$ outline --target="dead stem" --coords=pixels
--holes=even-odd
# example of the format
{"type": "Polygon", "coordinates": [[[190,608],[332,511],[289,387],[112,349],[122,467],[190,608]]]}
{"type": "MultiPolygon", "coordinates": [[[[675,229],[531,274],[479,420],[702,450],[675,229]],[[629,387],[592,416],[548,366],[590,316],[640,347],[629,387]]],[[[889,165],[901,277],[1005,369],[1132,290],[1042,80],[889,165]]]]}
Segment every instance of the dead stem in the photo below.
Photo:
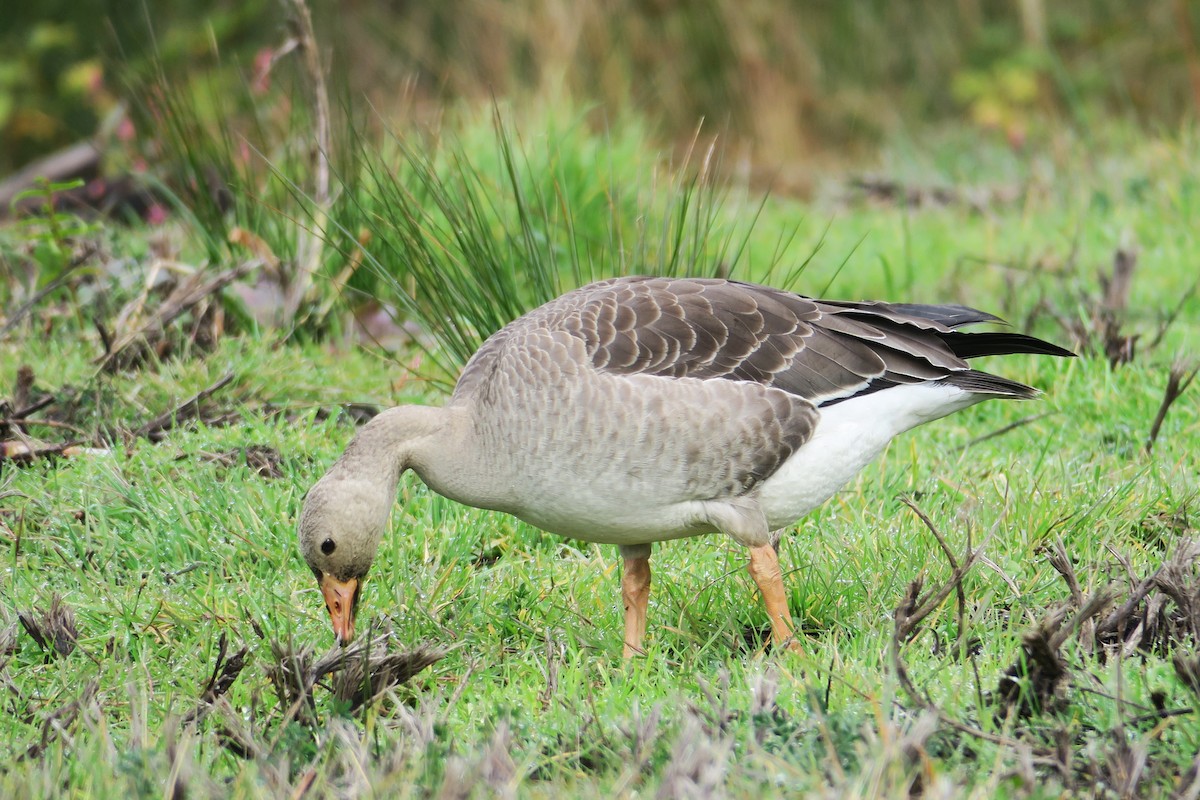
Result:
{"type": "Polygon", "coordinates": [[[315,121],[315,146],[312,154],[314,175],[312,226],[297,226],[297,252],[295,269],[286,288],[285,319],[293,319],[301,306],[320,267],[325,230],[331,205],[330,186],[330,156],[332,144],[329,101],[322,63],[310,12],[305,0],[290,0],[297,16],[295,37],[299,44],[305,68],[312,86],[315,121]]]}
{"type": "Polygon", "coordinates": [[[165,432],[177,426],[180,422],[199,415],[200,407],[205,400],[232,382],[234,374],[229,372],[207,387],[198,392],[169,411],[163,413],[139,427],[133,434],[137,437],[146,437],[156,442],[165,432]]]}
{"type": "Polygon", "coordinates": [[[1179,361],[1172,365],[1169,371],[1163,398],[1151,427],[1145,446],[1146,453],[1150,454],[1159,435],[1161,428],[1172,405],[1187,389],[1200,371],[1200,363],[1190,363],[1179,361]]]}

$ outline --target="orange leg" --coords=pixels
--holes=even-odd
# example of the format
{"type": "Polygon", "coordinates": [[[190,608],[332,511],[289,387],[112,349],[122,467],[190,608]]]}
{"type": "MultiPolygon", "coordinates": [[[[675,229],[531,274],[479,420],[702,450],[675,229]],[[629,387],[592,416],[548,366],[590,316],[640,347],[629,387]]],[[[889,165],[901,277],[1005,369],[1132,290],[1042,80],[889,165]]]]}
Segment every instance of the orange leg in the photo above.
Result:
{"type": "Polygon", "coordinates": [[[649,563],[649,548],[623,548],[621,550],[624,560],[624,566],[622,578],[622,591],[624,611],[624,641],[623,656],[627,658],[643,653],[642,646],[646,628],[648,602],[650,590],[651,578],[649,563]]]}
{"type": "Polygon", "coordinates": [[[787,604],[784,586],[775,548],[769,545],[749,548],[750,558],[748,570],[762,594],[772,627],[772,642],[776,647],[785,646],[792,652],[804,652],[799,642],[793,638],[794,624],[787,604]]]}

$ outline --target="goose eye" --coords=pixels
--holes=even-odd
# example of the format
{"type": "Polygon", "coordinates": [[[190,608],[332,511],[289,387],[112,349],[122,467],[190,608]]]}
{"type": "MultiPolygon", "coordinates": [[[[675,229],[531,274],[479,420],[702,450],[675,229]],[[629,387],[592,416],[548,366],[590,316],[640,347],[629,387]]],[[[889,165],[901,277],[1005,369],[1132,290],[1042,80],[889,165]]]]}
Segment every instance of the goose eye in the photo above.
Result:
{"type": "Polygon", "coordinates": [[[336,548],[336,543],[331,539],[325,539],[320,546],[321,552],[326,555],[332,554],[336,548]]]}

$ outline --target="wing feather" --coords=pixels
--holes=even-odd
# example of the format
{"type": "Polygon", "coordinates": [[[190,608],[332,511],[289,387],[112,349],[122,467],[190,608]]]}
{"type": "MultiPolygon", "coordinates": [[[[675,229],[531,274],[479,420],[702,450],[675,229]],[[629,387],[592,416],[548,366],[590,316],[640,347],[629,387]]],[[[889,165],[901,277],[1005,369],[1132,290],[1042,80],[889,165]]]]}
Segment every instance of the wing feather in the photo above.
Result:
{"type": "MultiPolygon", "coordinates": [[[[869,390],[874,382],[907,383],[935,379],[968,366],[940,336],[953,329],[934,320],[915,317],[911,313],[940,307],[908,306],[896,312],[883,303],[829,304],[765,287],[713,279],[622,278],[585,287],[535,312],[539,324],[559,324],[584,341],[592,367],[606,373],[725,379],[775,387],[818,405],[869,390]]],[[[952,321],[990,317],[959,307],[946,307],[945,316],[952,321]]]]}

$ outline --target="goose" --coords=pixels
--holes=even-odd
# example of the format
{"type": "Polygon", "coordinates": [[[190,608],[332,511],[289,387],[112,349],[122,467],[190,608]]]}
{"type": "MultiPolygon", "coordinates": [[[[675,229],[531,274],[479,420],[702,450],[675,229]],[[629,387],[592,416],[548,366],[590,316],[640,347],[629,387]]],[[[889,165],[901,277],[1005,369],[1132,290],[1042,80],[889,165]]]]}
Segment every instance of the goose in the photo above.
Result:
{"type": "Polygon", "coordinates": [[[298,525],[299,547],[322,592],[338,644],[350,642],[362,587],[387,526],[401,474],[410,469],[434,492],[467,505],[509,513],[547,532],[590,542],[617,545],[623,560],[624,657],[642,653],[647,622],[651,543],[720,532],[748,549],[748,571],[760,591],[770,620],[772,647],[799,650],[772,536],[826,501],[870,463],[898,434],[990,398],[1032,398],[1040,392],[1021,383],[970,368],[967,358],[1008,354],[1075,355],[1053,344],[1014,332],[962,332],[961,327],[1001,319],[965,306],[818,300],[760,285],[723,279],[623,277],[585,285],[527,313],[489,337],[468,362],[444,407],[402,406],[385,410],[367,423],[305,497],[298,525]]]}

